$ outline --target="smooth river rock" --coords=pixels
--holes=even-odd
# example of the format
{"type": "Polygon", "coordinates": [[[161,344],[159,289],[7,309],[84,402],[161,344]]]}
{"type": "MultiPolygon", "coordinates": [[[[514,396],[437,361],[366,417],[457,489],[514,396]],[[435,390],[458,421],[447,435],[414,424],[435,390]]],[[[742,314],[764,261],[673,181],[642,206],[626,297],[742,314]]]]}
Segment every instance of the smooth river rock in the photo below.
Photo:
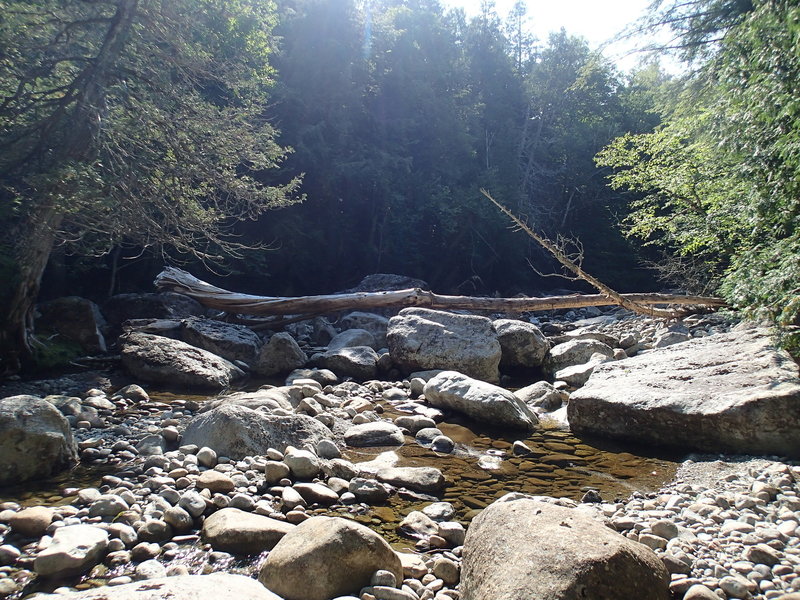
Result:
{"type": "Polygon", "coordinates": [[[454,371],[444,371],[429,380],[424,388],[424,394],[430,405],[439,408],[444,408],[461,412],[476,421],[486,425],[532,430],[538,422],[538,418],[527,405],[510,391],[486,382],[474,379],[454,371]]]}
{"type": "Polygon", "coordinates": [[[568,407],[569,424],[574,431],[655,444],[669,445],[705,451],[800,456],[800,369],[788,353],[775,347],[773,339],[763,329],[750,329],[694,339],[649,353],[598,366],[584,387],[572,394],[568,407]]]}
{"type": "Polygon", "coordinates": [[[216,451],[218,455],[236,459],[252,456],[265,455],[269,447],[282,451],[289,445],[301,448],[308,444],[314,447],[323,439],[333,439],[333,433],[318,421],[306,415],[276,416],[237,405],[223,405],[212,410],[194,417],[187,426],[182,439],[182,444],[192,444],[202,447],[206,446],[216,451]]]}
{"type": "Polygon", "coordinates": [[[216,550],[239,554],[255,554],[271,549],[287,534],[295,528],[292,524],[265,516],[246,512],[235,508],[224,508],[214,513],[205,519],[201,532],[202,539],[216,550]]]}
{"type": "Polygon", "coordinates": [[[120,339],[122,345],[121,354],[123,367],[137,380],[157,384],[164,384],[174,388],[182,386],[193,388],[217,390],[227,388],[230,384],[244,376],[243,371],[228,361],[212,353],[190,345],[184,342],[160,336],[142,333],[131,333],[120,339]]]}
{"type": "Polygon", "coordinates": [[[485,317],[459,314],[420,308],[406,308],[389,320],[387,340],[392,360],[406,373],[434,369],[454,370],[484,381],[495,382],[499,380],[498,366],[501,358],[501,347],[491,321],[485,317]]]}
{"type": "Polygon", "coordinates": [[[372,575],[378,570],[387,570],[394,574],[398,582],[403,580],[403,572],[400,559],[385,540],[367,527],[346,519],[318,516],[306,520],[282,538],[269,554],[260,571],[259,582],[286,600],[329,600],[338,596],[357,595],[361,588],[369,585],[372,575]]]}
{"type": "Polygon", "coordinates": [[[507,600],[667,600],[671,597],[668,586],[670,578],[661,560],[648,548],[617,533],[583,512],[529,499],[492,503],[473,520],[464,542],[460,589],[462,600],[502,599],[507,600]]]}
{"type": "Polygon", "coordinates": [[[110,587],[106,586],[85,591],[41,596],[53,600],[59,599],[72,600],[220,600],[232,598],[239,600],[283,600],[252,579],[243,575],[230,574],[217,572],[207,575],[184,575],[152,579],[110,587]]]}
{"type": "Polygon", "coordinates": [[[39,537],[45,534],[46,530],[52,521],[55,514],[55,508],[47,506],[34,506],[25,508],[16,513],[11,516],[8,522],[14,532],[26,537],[39,537]]]}
{"type": "Polygon", "coordinates": [[[541,366],[547,354],[550,347],[548,340],[537,326],[531,323],[514,319],[497,319],[492,324],[501,346],[502,355],[500,365],[502,367],[518,367],[531,368],[541,366]]]}
{"type": "Polygon", "coordinates": [[[47,578],[56,578],[77,575],[87,571],[102,559],[107,547],[109,536],[105,530],[91,525],[80,524],[62,527],[57,529],[49,546],[37,555],[34,561],[34,570],[39,576],[47,578]]]}
{"type": "Polygon", "coordinates": [[[445,479],[442,473],[439,469],[432,467],[392,467],[378,470],[376,476],[379,481],[390,484],[397,487],[404,487],[414,490],[429,493],[436,493],[441,491],[445,487],[446,483],[445,479]]]}
{"type": "Polygon", "coordinates": [[[398,446],[404,444],[404,436],[401,430],[395,424],[381,421],[358,424],[351,427],[344,433],[344,438],[347,445],[353,447],[367,447],[398,446]]]}
{"type": "Polygon", "coordinates": [[[68,421],[54,405],[36,396],[20,395],[0,399],[0,485],[15,483],[49,476],[74,465],[78,460],[77,447],[68,421]]]}

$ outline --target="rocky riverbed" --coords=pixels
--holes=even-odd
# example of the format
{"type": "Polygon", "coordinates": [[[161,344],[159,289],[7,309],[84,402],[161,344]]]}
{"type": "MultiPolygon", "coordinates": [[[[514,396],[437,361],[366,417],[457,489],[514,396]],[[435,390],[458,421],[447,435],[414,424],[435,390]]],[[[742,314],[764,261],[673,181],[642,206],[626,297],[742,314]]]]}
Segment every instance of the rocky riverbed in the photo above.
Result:
{"type": "Polygon", "coordinates": [[[389,333],[389,353],[346,350],[371,346],[330,344],[317,353],[298,329],[293,333],[311,359],[279,385],[209,397],[158,393],[155,383],[118,387],[106,379],[17,383],[6,387],[4,395],[27,393],[26,405],[37,405],[36,396],[62,416],[81,456],[82,469],[63,479],[50,479],[39,494],[35,482],[2,488],[0,512],[0,594],[15,598],[106,585],[104,597],[136,597],[136,582],[147,580],[156,591],[191,583],[192,588],[250,585],[208,573],[226,573],[260,579],[261,587],[243,592],[247,597],[296,599],[471,600],[493,597],[568,597],[587,586],[580,572],[595,572],[601,562],[607,574],[594,591],[609,585],[614,598],[779,598],[800,590],[798,467],[786,458],[696,455],[680,463],[681,452],[570,433],[567,422],[571,394],[582,386],[591,391],[592,372],[605,363],[658,355],[660,349],[727,335],[736,324],[715,315],[691,318],[681,323],[660,323],[615,310],[600,314],[582,311],[529,325],[468,323],[469,328],[484,328],[486,357],[464,356],[442,370],[412,372],[404,378],[390,378],[391,371],[431,366],[410,341],[430,324],[431,315],[417,312],[389,333]],[[490,383],[502,355],[517,375],[527,359],[553,383],[525,381],[514,393],[490,383]],[[588,557],[592,541],[604,538],[591,523],[603,528],[621,554],[588,557]],[[553,505],[557,537],[528,525],[537,514],[545,518],[553,505]],[[540,590],[557,567],[560,591],[540,590]],[[652,579],[650,597],[628,582],[652,579]],[[628,545],[645,558],[627,565],[628,545]],[[575,556],[563,566],[541,556],[575,556]],[[496,351],[490,335],[500,336],[496,351]]]}

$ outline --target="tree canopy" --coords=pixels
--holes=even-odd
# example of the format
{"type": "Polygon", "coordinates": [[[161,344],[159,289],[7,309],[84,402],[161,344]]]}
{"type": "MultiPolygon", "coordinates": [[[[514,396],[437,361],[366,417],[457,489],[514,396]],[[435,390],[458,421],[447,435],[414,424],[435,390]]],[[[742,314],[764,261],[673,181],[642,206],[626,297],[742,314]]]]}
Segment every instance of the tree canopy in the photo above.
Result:
{"type": "MultiPolygon", "coordinates": [[[[124,247],[132,256],[153,250],[209,261],[236,254],[246,257],[224,267],[239,278],[225,285],[254,293],[305,294],[342,290],[372,272],[395,272],[426,279],[436,291],[461,294],[534,293],[563,285],[538,274],[553,269],[552,261],[537,245],[509,234],[506,221],[479,193],[485,188],[546,237],[579,237],[586,269],[621,291],[642,291],[655,283],[641,265],[645,259],[670,281],[692,293],[723,293],[732,305],[772,318],[790,331],[800,315],[799,212],[798,8],[788,0],[655,0],[638,31],[668,28],[673,37],[657,49],[675,51],[690,66],[678,77],[667,76],[654,58],[627,75],[564,29],[540,41],[527,34],[525,3],[518,2],[504,23],[488,0],[473,19],[434,0],[69,0],[0,0],[0,222],[10,234],[0,245],[0,273],[11,285],[1,289],[0,351],[9,370],[24,352],[33,304],[52,248],[66,248],[86,258],[124,247]],[[306,196],[307,201],[274,213],[265,210],[292,204],[306,196]]],[[[74,293],[97,293],[73,276],[74,293]]]]}
{"type": "Polygon", "coordinates": [[[169,246],[185,253],[210,259],[237,246],[224,236],[232,220],[257,217],[263,210],[292,203],[298,180],[281,185],[267,185],[263,174],[277,165],[287,152],[278,145],[265,113],[273,72],[268,64],[275,10],[269,3],[252,0],[211,1],[207,0],[27,0],[0,2],[0,148],[0,190],[4,207],[1,215],[9,233],[1,250],[7,267],[0,344],[9,363],[15,362],[14,352],[26,347],[22,326],[30,311],[46,261],[54,244],[79,245],[82,252],[97,252],[127,241],[141,248],[169,246]]]}
{"type": "MultiPolygon", "coordinates": [[[[600,164],[617,168],[611,185],[637,193],[626,221],[629,234],[664,248],[669,254],[697,259],[696,264],[707,272],[706,283],[719,288],[733,306],[774,320],[784,328],[789,346],[798,346],[797,328],[800,324],[800,132],[800,97],[796,91],[800,73],[800,9],[795,3],[781,0],[761,0],[753,3],[704,0],[693,3],[691,22],[700,23],[706,32],[714,30],[715,46],[698,69],[684,79],[680,92],[663,110],[663,123],[654,133],[619,137],[597,157],[600,164]]],[[[685,28],[686,19],[671,23],[686,48],[699,44],[696,27],[685,28]]]]}

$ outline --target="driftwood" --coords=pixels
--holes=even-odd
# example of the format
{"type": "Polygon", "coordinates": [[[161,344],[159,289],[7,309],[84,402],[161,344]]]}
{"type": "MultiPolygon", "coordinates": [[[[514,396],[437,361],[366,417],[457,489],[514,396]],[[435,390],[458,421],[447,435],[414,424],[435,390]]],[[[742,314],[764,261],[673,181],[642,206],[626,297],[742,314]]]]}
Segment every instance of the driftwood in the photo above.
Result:
{"type": "MultiPolygon", "coordinates": [[[[617,301],[603,294],[542,297],[508,298],[476,297],[442,295],[416,288],[395,291],[369,292],[293,297],[268,297],[236,293],[209,284],[180,269],[169,267],[160,273],[155,280],[156,287],[163,291],[172,291],[192,297],[206,307],[230,313],[256,315],[313,315],[333,313],[337,311],[385,308],[422,307],[435,309],[501,312],[517,312],[542,311],[597,306],[618,305],[617,301]]],[[[648,294],[621,294],[626,300],[648,306],[659,304],[679,304],[687,307],[683,312],[687,314],[726,305],[720,298],[697,296],[684,296],[652,293],[648,294]]]]}

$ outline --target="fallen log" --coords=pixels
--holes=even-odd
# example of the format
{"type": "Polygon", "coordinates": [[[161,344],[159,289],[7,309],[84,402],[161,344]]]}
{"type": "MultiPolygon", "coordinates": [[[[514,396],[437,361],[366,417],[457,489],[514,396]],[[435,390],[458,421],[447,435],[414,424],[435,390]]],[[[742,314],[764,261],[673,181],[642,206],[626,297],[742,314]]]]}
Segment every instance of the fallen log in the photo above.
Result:
{"type": "MultiPolygon", "coordinates": [[[[206,307],[231,313],[257,315],[304,315],[325,314],[346,310],[412,307],[420,307],[448,310],[465,310],[499,312],[529,312],[597,306],[618,305],[617,301],[603,294],[542,297],[505,298],[454,296],[437,294],[417,288],[394,291],[368,292],[292,297],[266,297],[232,292],[209,284],[180,269],[168,267],[157,276],[155,284],[159,290],[175,292],[192,297],[206,307]]],[[[700,296],[688,296],[651,293],[647,294],[621,294],[625,299],[644,305],[669,304],[683,305],[686,314],[723,306],[725,302],[719,298],[700,296]]]]}

